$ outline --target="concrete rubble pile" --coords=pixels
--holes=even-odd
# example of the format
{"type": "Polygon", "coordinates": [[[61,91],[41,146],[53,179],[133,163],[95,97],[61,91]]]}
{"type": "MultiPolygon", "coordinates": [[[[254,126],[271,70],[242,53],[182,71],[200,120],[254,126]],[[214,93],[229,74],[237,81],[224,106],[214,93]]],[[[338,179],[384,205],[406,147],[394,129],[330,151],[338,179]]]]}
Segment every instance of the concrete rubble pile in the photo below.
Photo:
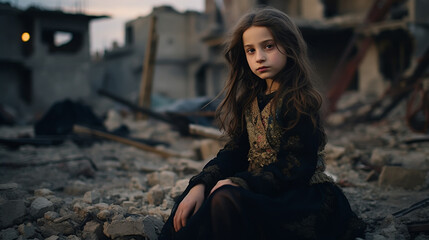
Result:
{"type": "MultiPolygon", "coordinates": [[[[215,155],[224,143],[215,140],[184,137],[173,131],[167,125],[150,120],[144,121],[135,121],[131,118],[120,118],[116,116],[116,121],[127,125],[135,137],[142,137],[167,142],[171,145],[166,147],[182,154],[182,158],[174,157],[166,159],[154,154],[112,141],[100,141],[88,147],[79,147],[69,140],[60,146],[42,147],[23,146],[16,150],[0,147],[0,239],[10,240],[21,239],[156,239],[174,204],[174,199],[184,191],[190,178],[201,170],[205,163],[215,155]]],[[[413,223],[429,223],[429,209],[427,205],[400,216],[393,214],[429,196],[428,180],[429,160],[429,142],[404,143],[404,139],[415,136],[405,125],[401,118],[392,117],[376,124],[359,124],[349,128],[327,127],[329,142],[326,148],[327,172],[332,175],[350,200],[353,210],[368,223],[366,239],[429,239],[428,231],[413,231],[413,223]]],[[[31,127],[0,127],[0,136],[7,137],[31,132],[31,127]]]]}

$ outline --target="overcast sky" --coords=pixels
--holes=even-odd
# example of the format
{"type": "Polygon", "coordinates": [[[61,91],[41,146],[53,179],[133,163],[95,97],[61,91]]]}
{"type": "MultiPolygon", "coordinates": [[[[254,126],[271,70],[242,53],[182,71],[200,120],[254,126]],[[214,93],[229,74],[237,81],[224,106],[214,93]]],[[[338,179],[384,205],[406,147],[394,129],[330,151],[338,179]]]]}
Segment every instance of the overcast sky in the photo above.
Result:
{"type": "Polygon", "coordinates": [[[111,48],[113,40],[117,42],[122,46],[124,42],[124,26],[127,21],[149,14],[154,6],[169,5],[173,6],[176,10],[181,11],[189,10],[204,11],[204,4],[205,0],[13,0],[1,1],[0,2],[10,2],[13,6],[17,6],[25,9],[33,4],[43,8],[55,10],[60,9],[66,12],[83,12],[90,15],[110,15],[111,19],[103,19],[93,20],[90,24],[90,38],[91,52],[102,51],[107,48],[111,48]]]}

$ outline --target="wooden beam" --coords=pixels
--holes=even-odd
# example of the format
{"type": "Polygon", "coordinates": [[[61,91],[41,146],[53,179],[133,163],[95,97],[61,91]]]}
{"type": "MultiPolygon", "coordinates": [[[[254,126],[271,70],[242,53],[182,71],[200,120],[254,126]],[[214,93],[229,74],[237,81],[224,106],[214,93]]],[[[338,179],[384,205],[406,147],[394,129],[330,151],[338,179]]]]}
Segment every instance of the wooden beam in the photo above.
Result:
{"type": "Polygon", "coordinates": [[[174,153],[170,151],[166,150],[159,149],[139,142],[109,133],[93,129],[79,125],[74,125],[73,130],[74,133],[81,134],[87,134],[102,138],[111,140],[125,144],[130,145],[143,150],[155,153],[161,156],[166,158],[171,157],[181,157],[183,156],[179,153],[174,153]]]}
{"type": "MultiPolygon", "coordinates": [[[[158,37],[156,31],[156,15],[152,15],[150,22],[150,26],[148,38],[145,53],[143,67],[143,72],[140,87],[138,106],[141,107],[150,108],[151,102],[153,75],[155,64],[156,52],[158,37]]],[[[139,113],[137,115],[137,119],[144,119],[146,118],[143,114],[139,113]]]]}
{"type": "Polygon", "coordinates": [[[206,127],[194,124],[189,124],[189,130],[190,134],[194,135],[199,136],[210,138],[217,140],[221,140],[223,134],[217,129],[209,127],[206,127]]]}

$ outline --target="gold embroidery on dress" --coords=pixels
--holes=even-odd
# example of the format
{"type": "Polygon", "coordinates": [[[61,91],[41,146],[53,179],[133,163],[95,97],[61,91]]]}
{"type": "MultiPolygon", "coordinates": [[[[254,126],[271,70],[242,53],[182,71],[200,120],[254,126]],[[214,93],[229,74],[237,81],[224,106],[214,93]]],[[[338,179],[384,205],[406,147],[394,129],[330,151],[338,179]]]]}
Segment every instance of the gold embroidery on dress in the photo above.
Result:
{"type": "Polygon", "coordinates": [[[251,107],[246,110],[246,123],[249,137],[250,149],[248,155],[249,165],[248,170],[251,171],[257,169],[274,162],[277,161],[277,156],[280,146],[280,141],[282,130],[273,118],[272,114],[271,101],[266,105],[262,111],[260,112],[256,97],[252,103],[251,107]]]}
{"type": "MultiPolygon", "coordinates": [[[[259,175],[264,174],[259,170],[263,167],[277,161],[277,155],[280,149],[281,142],[281,138],[284,134],[284,130],[273,117],[280,111],[277,108],[274,115],[272,112],[271,101],[260,111],[256,97],[250,107],[245,110],[246,125],[249,137],[250,149],[248,155],[248,162],[249,160],[248,170],[254,175],[259,175]]],[[[333,182],[332,178],[331,178],[324,173],[324,161],[323,157],[319,156],[317,161],[317,168],[309,183],[314,184],[325,182],[333,182]]],[[[304,147],[299,136],[292,136],[287,139],[285,144],[281,146],[283,150],[294,149],[299,149],[304,147]]],[[[286,160],[288,165],[280,171],[284,174],[289,177],[291,176],[291,170],[295,167],[300,166],[300,161],[290,153],[286,160]]],[[[263,177],[273,177],[272,174],[263,177]]],[[[279,105],[280,107],[282,105],[280,100],[279,105]]]]}

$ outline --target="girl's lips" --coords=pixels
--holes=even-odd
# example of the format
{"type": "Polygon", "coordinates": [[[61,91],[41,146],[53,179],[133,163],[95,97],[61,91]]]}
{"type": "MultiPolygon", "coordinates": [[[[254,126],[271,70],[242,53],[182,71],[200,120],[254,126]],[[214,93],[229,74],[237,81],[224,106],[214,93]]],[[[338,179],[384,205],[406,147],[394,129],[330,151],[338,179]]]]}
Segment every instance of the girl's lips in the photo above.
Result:
{"type": "Polygon", "coordinates": [[[257,71],[260,72],[264,72],[268,70],[268,67],[264,67],[266,66],[257,68],[257,71]]]}

